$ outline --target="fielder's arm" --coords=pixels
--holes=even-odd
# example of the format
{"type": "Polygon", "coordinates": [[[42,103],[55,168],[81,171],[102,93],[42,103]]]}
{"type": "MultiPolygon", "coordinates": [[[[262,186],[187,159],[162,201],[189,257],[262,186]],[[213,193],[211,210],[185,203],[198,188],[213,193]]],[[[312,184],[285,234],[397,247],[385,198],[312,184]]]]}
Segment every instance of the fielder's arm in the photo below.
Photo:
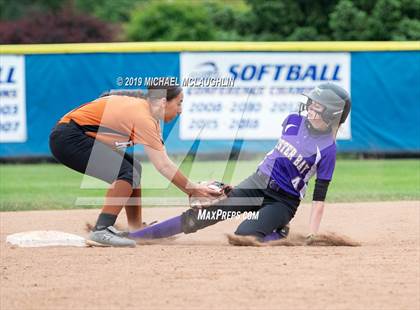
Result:
{"type": "Polygon", "coordinates": [[[163,176],[169,180],[176,186],[181,190],[190,196],[201,197],[216,197],[222,194],[218,191],[213,190],[203,185],[197,184],[188,180],[172,161],[168,156],[165,150],[161,151],[156,150],[146,145],[145,144],[144,148],[147,155],[150,160],[155,167],[163,176]]]}

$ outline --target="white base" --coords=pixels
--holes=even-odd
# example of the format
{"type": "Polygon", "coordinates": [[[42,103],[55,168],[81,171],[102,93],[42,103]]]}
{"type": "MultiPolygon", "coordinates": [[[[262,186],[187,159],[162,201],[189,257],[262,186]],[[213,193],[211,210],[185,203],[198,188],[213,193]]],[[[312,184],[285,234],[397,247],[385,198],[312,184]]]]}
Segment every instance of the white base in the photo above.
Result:
{"type": "Polygon", "coordinates": [[[6,236],[6,242],[21,247],[38,247],[59,246],[63,246],[86,247],[85,238],[76,235],[58,231],[29,231],[27,232],[23,232],[10,235],[6,236]]]}

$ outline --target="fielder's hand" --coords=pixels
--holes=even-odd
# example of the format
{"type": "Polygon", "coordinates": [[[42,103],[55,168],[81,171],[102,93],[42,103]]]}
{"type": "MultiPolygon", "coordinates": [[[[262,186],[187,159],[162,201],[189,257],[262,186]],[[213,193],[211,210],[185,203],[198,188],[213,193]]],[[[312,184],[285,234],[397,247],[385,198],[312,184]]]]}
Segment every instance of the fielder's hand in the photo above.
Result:
{"type": "Polygon", "coordinates": [[[216,202],[226,198],[226,194],[231,190],[230,186],[220,182],[216,181],[212,181],[208,182],[204,182],[200,183],[199,182],[200,190],[193,193],[190,197],[190,206],[197,209],[210,206],[216,202]]]}
{"type": "Polygon", "coordinates": [[[222,193],[220,189],[209,185],[211,185],[212,184],[205,182],[207,183],[200,183],[196,184],[196,185],[192,192],[191,197],[204,198],[209,198],[218,197],[223,194],[222,193]]]}

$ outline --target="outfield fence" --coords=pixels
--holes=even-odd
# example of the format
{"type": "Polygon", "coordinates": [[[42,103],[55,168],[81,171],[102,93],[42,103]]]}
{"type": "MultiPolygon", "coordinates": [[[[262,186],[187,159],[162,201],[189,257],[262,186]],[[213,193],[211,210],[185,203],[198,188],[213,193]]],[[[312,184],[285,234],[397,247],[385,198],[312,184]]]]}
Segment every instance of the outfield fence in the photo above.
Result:
{"type": "Polygon", "coordinates": [[[147,79],[158,77],[174,78],[178,83],[186,83],[183,113],[181,117],[163,127],[163,134],[168,153],[184,155],[192,149],[204,154],[225,152],[240,148],[249,152],[267,152],[280,134],[282,119],[289,113],[297,111],[300,93],[328,80],[340,85],[351,93],[353,105],[350,117],[339,133],[338,152],[379,153],[420,153],[420,42],[410,42],[166,42],[22,45],[0,45],[0,158],[16,157],[49,156],[48,139],[49,132],[59,118],[71,109],[94,99],[106,90],[119,89],[145,88],[147,79]],[[233,79],[234,85],[224,85],[218,79],[233,79]]]}

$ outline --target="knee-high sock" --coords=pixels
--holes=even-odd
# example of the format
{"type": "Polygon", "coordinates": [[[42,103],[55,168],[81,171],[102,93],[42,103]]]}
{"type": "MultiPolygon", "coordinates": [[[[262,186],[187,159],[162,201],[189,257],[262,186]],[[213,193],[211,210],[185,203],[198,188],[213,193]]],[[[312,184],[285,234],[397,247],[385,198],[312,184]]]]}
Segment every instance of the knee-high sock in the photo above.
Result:
{"type": "Polygon", "coordinates": [[[163,222],[150,226],[140,230],[129,233],[129,237],[133,238],[148,239],[164,238],[172,236],[181,233],[182,229],[181,216],[177,216],[163,222]]]}

